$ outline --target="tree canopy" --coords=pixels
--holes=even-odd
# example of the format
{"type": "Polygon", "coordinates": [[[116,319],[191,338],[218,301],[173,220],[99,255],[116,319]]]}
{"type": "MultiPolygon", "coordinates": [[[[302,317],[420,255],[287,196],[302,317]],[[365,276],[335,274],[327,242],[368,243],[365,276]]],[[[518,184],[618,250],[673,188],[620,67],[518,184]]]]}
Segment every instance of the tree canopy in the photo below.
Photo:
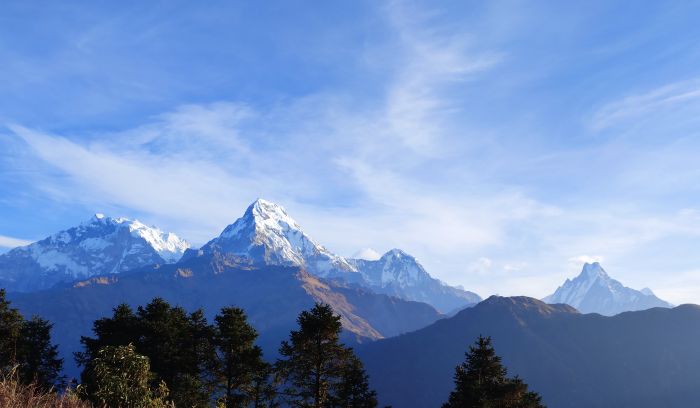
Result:
{"type": "Polygon", "coordinates": [[[469,347],[465,362],[456,367],[454,376],[455,390],[451,392],[448,402],[443,404],[443,408],[543,408],[540,396],[536,393],[528,390],[528,386],[518,377],[511,378],[507,377],[507,369],[502,365],[500,357],[496,354],[489,337],[479,336],[474,345],[469,347]]]}
{"type": "Polygon", "coordinates": [[[279,351],[282,358],[277,361],[276,367],[284,388],[282,392],[283,397],[291,406],[319,408],[324,407],[376,407],[376,393],[368,388],[368,380],[361,363],[355,356],[352,350],[340,343],[339,338],[342,327],[339,316],[334,314],[330,305],[316,304],[311,310],[301,312],[297,320],[299,330],[293,330],[290,334],[289,340],[282,343],[279,351]]]}

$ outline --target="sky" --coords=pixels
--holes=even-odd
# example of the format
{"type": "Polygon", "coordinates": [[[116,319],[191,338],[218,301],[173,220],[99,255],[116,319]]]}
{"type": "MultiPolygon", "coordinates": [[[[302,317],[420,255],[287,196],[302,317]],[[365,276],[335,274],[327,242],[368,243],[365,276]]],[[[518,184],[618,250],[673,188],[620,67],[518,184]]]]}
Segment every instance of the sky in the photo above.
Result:
{"type": "Polygon", "coordinates": [[[131,217],[181,235],[195,245],[204,244],[240,216],[258,196],[283,205],[311,237],[345,257],[398,247],[414,255],[433,276],[481,294],[545,296],[579,272],[584,262],[599,261],[611,276],[636,289],[649,287],[670,303],[700,303],[700,34],[700,2],[565,1],[361,1],[347,2],[186,2],[73,2],[5,1],[0,4],[0,251],[37,240],[88,219],[94,213],[131,217]]]}

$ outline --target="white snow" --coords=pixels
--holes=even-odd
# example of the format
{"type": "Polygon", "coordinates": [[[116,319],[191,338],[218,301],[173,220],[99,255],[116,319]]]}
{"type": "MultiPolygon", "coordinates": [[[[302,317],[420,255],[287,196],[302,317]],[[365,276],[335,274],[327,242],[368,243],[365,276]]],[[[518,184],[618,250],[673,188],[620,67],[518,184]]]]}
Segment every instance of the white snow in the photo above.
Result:
{"type": "MultiPolygon", "coordinates": [[[[39,271],[35,270],[25,273],[42,273],[49,279],[60,279],[60,274],[46,274],[46,272],[60,272],[75,278],[83,278],[99,274],[118,272],[134,267],[144,266],[150,263],[164,262],[169,263],[176,262],[190,245],[172,233],[166,233],[155,227],[149,227],[136,220],[125,218],[111,218],[101,214],[95,214],[95,216],[73,228],[53,234],[49,238],[9,252],[0,256],[10,260],[14,256],[21,258],[31,257],[36,263],[39,271]],[[117,259],[115,253],[119,254],[117,259]]],[[[6,271],[10,276],[17,271],[6,271]]],[[[54,282],[46,282],[46,286],[51,286],[54,282]]]]}
{"type": "Polygon", "coordinates": [[[637,304],[641,301],[659,306],[667,305],[667,303],[655,297],[649,288],[639,291],[626,287],[621,283],[608,275],[598,262],[584,264],[582,271],[574,280],[567,279],[553,294],[542,299],[548,303],[563,303],[574,307],[583,312],[597,312],[603,314],[613,314],[617,311],[628,310],[637,310],[637,304]]]}
{"type": "Polygon", "coordinates": [[[261,246],[264,250],[266,263],[273,264],[305,267],[318,276],[326,276],[337,271],[357,272],[344,258],[333,254],[304,233],[298,223],[288,215],[284,208],[274,203],[259,198],[248,208],[243,216],[224,229],[220,236],[208,244],[216,244],[231,248],[238,248],[236,254],[244,256],[250,255],[252,250],[261,246]]]}

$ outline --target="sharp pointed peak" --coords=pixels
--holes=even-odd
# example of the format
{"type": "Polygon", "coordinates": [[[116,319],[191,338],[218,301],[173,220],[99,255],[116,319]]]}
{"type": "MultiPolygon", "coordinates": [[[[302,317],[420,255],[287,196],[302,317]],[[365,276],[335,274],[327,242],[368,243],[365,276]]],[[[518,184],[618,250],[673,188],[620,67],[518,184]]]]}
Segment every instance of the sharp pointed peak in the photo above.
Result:
{"type": "Polygon", "coordinates": [[[593,262],[591,263],[585,263],[579,276],[591,278],[595,278],[599,277],[606,278],[610,278],[606,272],[600,264],[599,262],[593,262]]]}
{"type": "Polygon", "coordinates": [[[652,290],[650,288],[646,287],[640,290],[640,292],[648,296],[656,296],[652,290]]]}
{"type": "Polygon", "coordinates": [[[382,257],[383,258],[390,258],[388,257],[394,258],[409,257],[413,257],[404,251],[398,248],[393,248],[385,253],[382,257]]]}
{"type": "Polygon", "coordinates": [[[267,206],[272,207],[281,207],[281,206],[271,201],[259,197],[253,201],[250,205],[249,208],[258,208],[267,206]]]}
{"type": "Polygon", "coordinates": [[[258,198],[249,205],[245,212],[245,215],[250,216],[266,216],[264,215],[289,217],[289,216],[285,209],[280,205],[271,201],[266,200],[261,198],[258,198]]]}
{"type": "Polygon", "coordinates": [[[229,238],[243,233],[247,235],[254,231],[280,231],[288,229],[301,231],[301,227],[286,211],[282,206],[273,202],[260,198],[258,198],[249,205],[242,216],[223,230],[218,238],[229,238]]]}

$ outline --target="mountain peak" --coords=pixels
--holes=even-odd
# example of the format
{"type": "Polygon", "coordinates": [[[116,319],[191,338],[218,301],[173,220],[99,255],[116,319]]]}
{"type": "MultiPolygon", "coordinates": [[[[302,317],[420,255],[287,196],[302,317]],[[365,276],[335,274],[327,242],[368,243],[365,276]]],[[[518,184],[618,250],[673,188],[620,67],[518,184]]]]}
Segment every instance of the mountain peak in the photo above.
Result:
{"type": "Polygon", "coordinates": [[[579,277],[584,277],[590,280],[591,279],[601,278],[606,279],[611,279],[606,272],[602,267],[599,262],[594,262],[592,263],[585,263],[582,269],[582,271],[579,277]]]}
{"type": "Polygon", "coordinates": [[[502,296],[493,295],[476,305],[475,308],[503,308],[514,311],[529,311],[544,315],[549,315],[556,312],[577,313],[579,312],[572,307],[567,305],[549,305],[540,300],[525,296],[502,297],[502,296]]]}
{"type": "Polygon", "coordinates": [[[258,234],[276,233],[279,234],[288,231],[293,231],[302,234],[300,225],[292,218],[288,214],[285,209],[281,206],[272,202],[259,198],[249,205],[243,216],[224,229],[219,238],[226,239],[241,236],[246,236],[251,237],[258,234]]]}
{"type": "Polygon", "coordinates": [[[285,209],[280,205],[264,199],[258,197],[254,202],[250,204],[246,211],[246,214],[269,217],[273,216],[280,217],[289,217],[285,209]]]}
{"type": "Polygon", "coordinates": [[[414,260],[415,258],[402,250],[397,248],[395,248],[386,252],[381,258],[386,260],[389,259],[396,259],[407,258],[411,260],[414,260]]]}
{"type": "Polygon", "coordinates": [[[450,287],[431,277],[412,256],[399,249],[392,249],[376,260],[356,259],[347,259],[337,255],[315,242],[311,237],[304,233],[298,223],[279,205],[259,198],[247,208],[243,216],[224,229],[220,236],[212,240],[202,247],[200,254],[209,254],[216,253],[233,255],[253,264],[291,266],[302,267],[308,272],[319,277],[337,280],[366,287],[378,292],[412,300],[425,301],[446,312],[475,303],[481,299],[477,295],[450,287]]]}
{"type": "Polygon", "coordinates": [[[584,313],[599,313],[605,315],[612,315],[627,311],[642,310],[654,307],[670,307],[670,304],[656,297],[650,290],[638,291],[625,286],[608,275],[598,262],[584,264],[581,273],[572,280],[567,279],[553,294],[542,299],[548,303],[563,303],[574,307],[584,313]]]}
{"type": "Polygon", "coordinates": [[[355,268],[350,265],[344,258],[334,255],[303,232],[299,225],[286,211],[282,206],[263,199],[257,199],[246,210],[242,217],[224,229],[220,235],[202,247],[203,252],[214,251],[228,253],[247,258],[252,262],[271,265],[296,266],[307,268],[309,272],[322,277],[327,277],[342,272],[356,272],[355,268]]]}
{"type": "Polygon", "coordinates": [[[155,227],[149,227],[138,221],[125,218],[114,218],[98,213],[76,226],[56,233],[44,239],[26,246],[17,248],[0,256],[0,284],[16,291],[30,291],[48,288],[54,284],[103,274],[118,273],[148,265],[177,262],[190,245],[173,233],[166,233],[155,227]]]}

